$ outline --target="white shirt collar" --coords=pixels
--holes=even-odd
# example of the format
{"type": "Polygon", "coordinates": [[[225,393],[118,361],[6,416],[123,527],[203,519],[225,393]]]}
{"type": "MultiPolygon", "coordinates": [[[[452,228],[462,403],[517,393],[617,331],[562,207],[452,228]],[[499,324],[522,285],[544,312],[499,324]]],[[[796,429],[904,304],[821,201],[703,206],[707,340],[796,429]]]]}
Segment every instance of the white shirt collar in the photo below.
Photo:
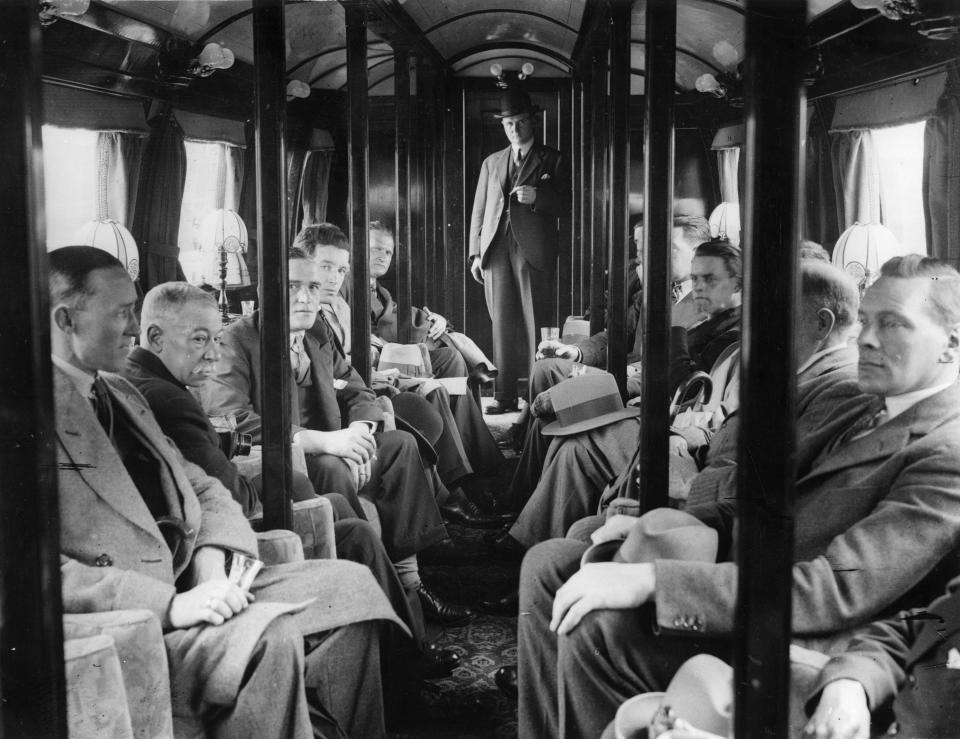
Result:
{"type": "Polygon", "coordinates": [[[847,343],[840,343],[814,353],[797,369],[798,376],[808,369],[821,358],[830,354],[838,351],[847,347],[847,343]]]}
{"type": "Polygon", "coordinates": [[[885,421],[886,422],[901,414],[917,403],[942,391],[953,385],[957,381],[954,379],[949,382],[932,387],[906,393],[894,396],[887,396],[885,399],[885,405],[887,413],[885,421]]]}
{"type": "Polygon", "coordinates": [[[293,347],[297,341],[302,345],[303,339],[305,334],[305,330],[290,331],[290,346],[293,347]]]}
{"type": "Polygon", "coordinates": [[[514,159],[516,159],[516,154],[518,149],[522,153],[524,161],[528,155],[534,144],[534,142],[532,139],[525,144],[521,144],[516,147],[512,147],[514,159]]]}
{"type": "Polygon", "coordinates": [[[82,397],[89,397],[92,392],[92,388],[96,375],[92,375],[78,368],[56,355],[50,355],[54,365],[61,369],[71,380],[82,397]]]}

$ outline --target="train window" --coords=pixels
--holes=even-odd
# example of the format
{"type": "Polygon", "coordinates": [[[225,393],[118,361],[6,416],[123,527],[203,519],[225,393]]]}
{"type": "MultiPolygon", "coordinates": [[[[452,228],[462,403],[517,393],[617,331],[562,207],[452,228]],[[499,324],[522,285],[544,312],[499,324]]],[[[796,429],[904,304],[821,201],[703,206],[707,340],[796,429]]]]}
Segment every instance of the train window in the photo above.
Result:
{"type": "Polygon", "coordinates": [[[901,244],[912,252],[927,254],[927,250],[922,195],[922,185],[925,121],[898,126],[872,130],[877,155],[880,181],[882,212],[881,220],[895,235],[901,244]]]}
{"type": "Polygon", "coordinates": [[[43,144],[46,233],[48,250],[72,243],[74,235],[83,224],[97,217],[97,150],[98,132],[84,129],[66,128],[44,125],[42,129],[43,144]]]}
{"type": "Polygon", "coordinates": [[[204,217],[213,210],[222,209],[238,210],[243,172],[243,148],[222,142],[198,141],[186,139],[184,143],[187,163],[178,237],[181,265],[189,283],[199,284],[202,280],[202,263],[199,238],[199,228],[204,217]]]}

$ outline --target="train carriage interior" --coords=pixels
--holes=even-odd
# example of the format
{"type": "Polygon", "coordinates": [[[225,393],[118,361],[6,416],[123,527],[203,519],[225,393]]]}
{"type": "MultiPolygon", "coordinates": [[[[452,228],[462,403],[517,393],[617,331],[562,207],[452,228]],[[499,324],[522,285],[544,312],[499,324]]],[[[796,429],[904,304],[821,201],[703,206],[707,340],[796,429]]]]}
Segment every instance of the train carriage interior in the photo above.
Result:
{"type": "MultiPolygon", "coordinates": [[[[790,341],[801,319],[801,242],[813,244],[864,292],[889,258],[918,253],[960,268],[960,7],[952,0],[174,0],[11,0],[0,8],[0,77],[7,92],[3,183],[11,246],[0,279],[0,336],[6,337],[0,368],[0,418],[8,430],[0,449],[0,736],[110,736],[102,714],[109,698],[76,692],[76,673],[65,673],[60,541],[56,463],[46,254],[81,243],[109,251],[128,269],[139,303],[152,288],[184,281],[210,294],[228,323],[257,313],[264,348],[286,346],[293,283],[286,255],[301,229],[328,221],[344,230],[351,260],[345,288],[353,308],[337,337],[360,379],[376,382],[378,292],[369,290],[376,221],[393,241],[392,261],[376,279],[399,306],[395,342],[416,343],[411,308],[438,315],[498,363],[499,335],[489,312],[490,291],[471,274],[480,231],[474,209],[488,156],[505,148],[506,95],[520,89],[528,97],[536,142],[560,152],[563,210],[554,216],[557,261],[541,274],[547,308],[536,316],[548,327],[578,327],[571,344],[604,331],[611,337],[596,371],[580,349],[571,375],[608,371],[616,381],[616,406],[640,394],[638,438],[602,483],[625,477],[638,512],[684,504],[666,495],[680,473],[667,462],[668,427],[677,438],[670,392],[671,234],[691,220],[736,251],[743,315],[738,371],[741,433],[763,437],[752,478],[764,502],[738,524],[752,533],[738,544],[737,624],[727,660],[739,675],[731,737],[787,736],[789,707],[790,573],[794,557],[792,480],[804,440],[795,436],[797,354],[790,341]],[[635,314],[627,347],[612,338],[626,331],[631,300],[635,314]]],[[[523,552],[510,526],[539,479],[512,508],[505,495],[527,468],[523,430],[536,419],[533,372],[522,371],[504,415],[482,413],[502,401],[501,386],[468,363],[469,380],[455,392],[470,402],[496,445],[497,465],[449,484],[470,506],[464,520],[447,519],[450,551],[420,553],[420,574],[439,598],[473,610],[467,625],[427,622],[426,639],[455,656],[455,669],[423,682],[405,698],[417,707],[387,716],[389,737],[511,737],[530,733],[498,668],[519,663],[517,596],[523,552]],[[507,528],[484,531],[469,522],[495,518],[507,528]]],[[[263,529],[292,526],[285,486],[307,457],[290,456],[290,412],[275,410],[297,391],[285,351],[264,365],[262,446],[263,529]]],[[[175,721],[156,735],[195,736],[198,726],[175,721]]]]}

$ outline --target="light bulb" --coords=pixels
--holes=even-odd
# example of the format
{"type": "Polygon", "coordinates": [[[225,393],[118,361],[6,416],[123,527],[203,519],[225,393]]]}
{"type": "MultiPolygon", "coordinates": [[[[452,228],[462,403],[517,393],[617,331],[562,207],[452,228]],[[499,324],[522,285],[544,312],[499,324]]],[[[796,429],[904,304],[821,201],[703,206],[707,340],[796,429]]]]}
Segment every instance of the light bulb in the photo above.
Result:
{"type": "Polygon", "coordinates": [[[533,75],[535,69],[533,64],[529,62],[525,62],[521,67],[521,71],[524,77],[528,77],[533,75]]]}
{"type": "Polygon", "coordinates": [[[490,71],[493,76],[498,77],[502,75],[503,70],[502,65],[498,63],[495,63],[490,66],[490,71]]]}

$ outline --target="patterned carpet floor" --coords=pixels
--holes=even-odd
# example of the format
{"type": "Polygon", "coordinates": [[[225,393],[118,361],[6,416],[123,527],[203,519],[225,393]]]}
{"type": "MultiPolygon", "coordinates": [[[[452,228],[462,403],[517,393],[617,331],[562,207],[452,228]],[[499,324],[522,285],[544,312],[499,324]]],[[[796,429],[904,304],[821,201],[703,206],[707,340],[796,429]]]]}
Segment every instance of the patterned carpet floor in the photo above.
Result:
{"type": "MultiPolygon", "coordinates": [[[[501,664],[515,664],[517,659],[516,618],[480,614],[473,622],[463,627],[434,631],[437,646],[455,650],[460,654],[461,664],[449,678],[424,682],[421,690],[422,714],[405,726],[388,734],[391,739],[507,739],[517,736],[516,703],[502,694],[494,684],[493,675],[501,664]]],[[[428,564],[421,565],[421,574],[430,587],[454,602],[475,606],[482,600],[497,598],[516,587],[520,564],[492,557],[482,540],[482,531],[450,525],[450,534],[470,555],[470,561],[459,566],[428,564]]],[[[508,440],[510,426],[516,419],[516,413],[486,418],[494,435],[502,444],[508,440]]],[[[516,463],[511,451],[505,449],[506,462],[497,480],[484,481],[488,488],[505,489],[516,463]]]]}

